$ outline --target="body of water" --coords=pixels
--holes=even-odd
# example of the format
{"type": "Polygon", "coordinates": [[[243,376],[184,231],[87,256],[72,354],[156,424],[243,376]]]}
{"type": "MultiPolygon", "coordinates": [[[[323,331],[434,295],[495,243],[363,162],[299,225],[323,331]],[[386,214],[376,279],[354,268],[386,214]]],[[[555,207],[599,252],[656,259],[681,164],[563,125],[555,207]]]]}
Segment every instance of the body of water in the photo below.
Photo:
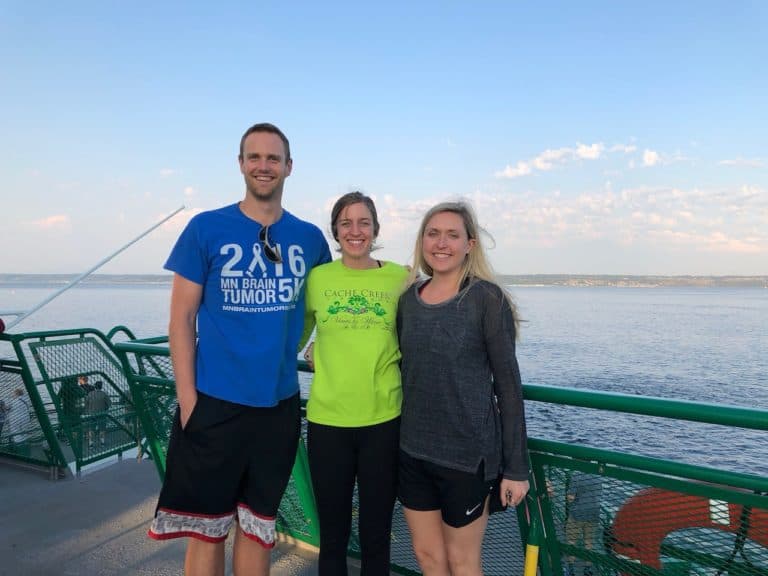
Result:
{"type": "MultiPolygon", "coordinates": [[[[523,320],[518,355],[524,383],[563,386],[768,409],[768,290],[761,288],[647,288],[511,286],[523,320]]],[[[684,458],[693,463],[712,465],[746,472],[768,474],[768,440],[765,433],[557,406],[530,402],[528,406],[529,435],[611,448],[628,448],[647,455],[684,458]]],[[[14,328],[13,332],[89,327],[107,331],[116,324],[124,324],[140,338],[167,334],[170,284],[106,284],[95,286],[82,286],[72,289],[14,328]]],[[[28,309],[51,294],[56,287],[22,282],[0,287],[0,310],[28,309]]],[[[1,355],[10,355],[8,348],[0,350],[1,355]]]]}
{"type": "MultiPolygon", "coordinates": [[[[756,408],[768,409],[768,290],[760,288],[618,288],[512,287],[523,319],[518,355],[525,383],[562,386],[756,408]]],[[[531,402],[528,406],[529,435],[585,444],[607,449],[629,449],[638,453],[756,474],[768,475],[768,437],[762,432],[631,415],[618,415],[595,410],[563,407],[531,402]]]]}

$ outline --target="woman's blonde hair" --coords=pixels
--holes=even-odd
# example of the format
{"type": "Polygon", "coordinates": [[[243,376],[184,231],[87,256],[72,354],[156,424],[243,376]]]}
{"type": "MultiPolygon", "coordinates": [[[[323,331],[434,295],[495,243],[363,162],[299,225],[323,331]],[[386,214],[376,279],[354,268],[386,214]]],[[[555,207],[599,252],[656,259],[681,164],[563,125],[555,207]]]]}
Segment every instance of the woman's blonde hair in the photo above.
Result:
{"type": "Polygon", "coordinates": [[[481,233],[488,234],[479,225],[473,209],[467,201],[450,201],[440,203],[432,207],[423,217],[416,240],[411,271],[408,280],[409,287],[422,276],[432,277],[433,270],[426,261],[423,252],[423,238],[427,225],[434,215],[447,212],[456,214],[462,218],[468,239],[474,240],[475,244],[465,257],[462,265],[458,284],[460,288],[468,278],[482,279],[497,285],[502,291],[512,310],[515,321],[516,334],[518,334],[519,322],[517,308],[511,295],[498,280],[486,255],[482,240],[481,233]]]}

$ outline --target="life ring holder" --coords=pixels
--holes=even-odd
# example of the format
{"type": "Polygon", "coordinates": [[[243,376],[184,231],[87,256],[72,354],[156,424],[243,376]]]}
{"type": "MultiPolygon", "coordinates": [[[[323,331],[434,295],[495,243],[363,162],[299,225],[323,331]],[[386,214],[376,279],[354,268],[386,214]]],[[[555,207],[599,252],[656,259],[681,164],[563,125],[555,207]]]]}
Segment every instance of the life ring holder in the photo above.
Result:
{"type": "Polygon", "coordinates": [[[642,490],[628,499],[615,515],[611,530],[611,549],[616,556],[662,570],[661,547],[665,538],[674,531],[695,528],[710,528],[737,534],[734,550],[729,561],[740,551],[748,538],[768,548],[768,510],[666,490],[654,487],[642,490]]]}

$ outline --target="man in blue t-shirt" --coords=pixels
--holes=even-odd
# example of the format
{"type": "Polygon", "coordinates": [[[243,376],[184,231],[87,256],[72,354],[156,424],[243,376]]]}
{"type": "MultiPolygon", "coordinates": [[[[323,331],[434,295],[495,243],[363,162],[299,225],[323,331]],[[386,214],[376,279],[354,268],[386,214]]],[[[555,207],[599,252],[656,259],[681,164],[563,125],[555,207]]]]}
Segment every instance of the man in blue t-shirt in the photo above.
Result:
{"type": "Polygon", "coordinates": [[[169,443],[165,479],[149,535],[159,540],[190,535],[185,562],[186,575],[224,573],[224,542],[236,517],[234,574],[268,576],[270,551],[275,541],[275,517],[294,462],[300,429],[297,352],[303,326],[305,280],[311,268],[331,260],[328,244],[319,228],[297,218],[282,207],[283,186],[293,167],[288,139],[276,126],[266,123],[250,126],[240,141],[239,165],[247,187],[243,201],[194,216],[182,233],[164,267],[174,272],[169,329],[169,342],[179,404],[169,443]]]}

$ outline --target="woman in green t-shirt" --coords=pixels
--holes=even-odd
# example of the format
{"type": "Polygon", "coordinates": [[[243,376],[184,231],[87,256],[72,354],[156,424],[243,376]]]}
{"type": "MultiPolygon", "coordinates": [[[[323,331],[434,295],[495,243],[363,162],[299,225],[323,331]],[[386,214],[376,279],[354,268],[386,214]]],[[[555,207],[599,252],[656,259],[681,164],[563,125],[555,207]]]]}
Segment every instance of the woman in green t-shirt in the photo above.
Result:
{"type": "Polygon", "coordinates": [[[400,354],[396,334],[396,306],[408,273],[406,267],[371,257],[379,231],[376,208],[371,198],[359,192],[351,192],[341,197],[334,205],[331,216],[331,231],[340,248],[341,258],[313,269],[307,279],[305,335],[316,327],[315,340],[305,357],[313,363],[315,372],[307,405],[309,462],[320,524],[319,576],[347,575],[346,557],[351,528],[353,489],[358,482],[359,526],[362,572],[369,575],[388,575],[392,516],[396,493],[400,413],[402,396],[399,367],[400,354]]]}

